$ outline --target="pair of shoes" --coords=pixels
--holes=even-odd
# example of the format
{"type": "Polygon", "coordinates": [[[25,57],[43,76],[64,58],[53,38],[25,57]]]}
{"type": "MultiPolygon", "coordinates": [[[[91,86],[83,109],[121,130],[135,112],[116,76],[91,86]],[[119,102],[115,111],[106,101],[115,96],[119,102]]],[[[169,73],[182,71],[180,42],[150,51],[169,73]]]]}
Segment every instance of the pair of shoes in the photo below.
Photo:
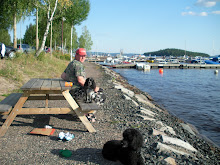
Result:
{"type": "Polygon", "coordinates": [[[69,141],[73,139],[74,137],[74,135],[69,133],[70,132],[64,133],[65,132],[60,132],[59,135],[59,141],[64,141],[62,140],[67,141],[69,141]]]}
{"type": "Polygon", "coordinates": [[[96,117],[95,116],[93,113],[90,113],[86,115],[87,119],[91,122],[95,122],[96,121],[96,117]]]}

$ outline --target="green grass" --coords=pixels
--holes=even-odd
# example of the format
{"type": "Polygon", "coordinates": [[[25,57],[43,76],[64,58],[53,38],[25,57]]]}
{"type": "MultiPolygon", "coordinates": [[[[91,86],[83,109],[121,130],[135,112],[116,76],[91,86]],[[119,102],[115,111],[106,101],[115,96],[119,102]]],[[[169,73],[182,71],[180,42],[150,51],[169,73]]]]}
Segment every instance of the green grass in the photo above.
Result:
{"type": "MultiPolygon", "coordinates": [[[[4,64],[4,65],[0,70],[0,76],[3,77],[7,78],[9,80],[16,81],[17,84],[22,85],[28,80],[26,79],[37,78],[60,78],[60,76],[65,69],[70,60],[70,55],[66,54],[67,55],[62,55],[62,54],[58,52],[54,52],[52,56],[51,55],[51,54],[42,53],[37,57],[33,55],[35,54],[23,54],[17,53],[15,58],[13,59],[5,59],[4,64]]],[[[18,90],[17,88],[17,92],[23,92],[18,90]]]]}

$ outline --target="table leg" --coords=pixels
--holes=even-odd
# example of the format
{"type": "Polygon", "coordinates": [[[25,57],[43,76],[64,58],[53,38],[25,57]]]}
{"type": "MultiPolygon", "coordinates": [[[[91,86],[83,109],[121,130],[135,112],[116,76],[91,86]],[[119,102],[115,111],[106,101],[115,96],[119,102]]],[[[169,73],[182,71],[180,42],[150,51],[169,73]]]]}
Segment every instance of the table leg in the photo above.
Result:
{"type": "Polygon", "coordinates": [[[65,98],[75,112],[79,118],[85,126],[89,132],[96,132],[96,131],[89,121],[84,114],[84,113],[72,97],[69,92],[69,90],[67,90],[62,93],[65,98]]]}
{"type": "Polygon", "coordinates": [[[46,100],[45,107],[48,108],[48,106],[49,94],[46,94],[46,100]]]}
{"type": "Polygon", "coordinates": [[[7,131],[7,130],[13,121],[15,117],[16,117],[19,112],[20,108],[21,109],[28,98],[29,94],[25,94],[25,92],[18,101],[15,106],[10,113],[4,123],[0,129],[0,137],[4,136],[7,131]]]}

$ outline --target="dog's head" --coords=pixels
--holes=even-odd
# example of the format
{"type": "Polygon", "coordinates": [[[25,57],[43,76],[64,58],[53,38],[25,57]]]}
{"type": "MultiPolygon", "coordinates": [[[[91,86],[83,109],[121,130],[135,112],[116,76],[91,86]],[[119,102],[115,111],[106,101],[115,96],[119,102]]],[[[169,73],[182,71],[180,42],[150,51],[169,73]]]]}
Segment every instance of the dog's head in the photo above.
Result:
{"type": "Polygon", "coordinates": [[[85,88],[89,89],[93,89],[93,91],[96,87],[96,84],[93,78],[87,78],[85,83],[84,86],[85,88]]]}
{"type": "Polygon", "coordinates": [[[137,149],[142,147],[143,145],[143,137],[142,135],[138,130],[134,129],[126,129],[123,133],[122,147],[127,147],[132,149],[133,150],[137,150],[137,149]]]}

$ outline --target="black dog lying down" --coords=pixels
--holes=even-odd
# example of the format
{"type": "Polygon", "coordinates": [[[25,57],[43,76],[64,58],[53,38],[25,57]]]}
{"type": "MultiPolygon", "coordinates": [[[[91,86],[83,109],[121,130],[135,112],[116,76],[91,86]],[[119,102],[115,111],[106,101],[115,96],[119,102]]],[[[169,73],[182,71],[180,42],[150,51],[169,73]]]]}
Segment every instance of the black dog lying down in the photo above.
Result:
{"type": "Polygon", "coordinates": [[[122,164],[127,165],[144,165],[144,159],[141,153],[141,148],[143,144],[143,137],[141,133],[138,130],[134,129],[126,129],[123,133],[123,140],[115,140],[109,141],[106,143],[104,145],[102,152],[103,157],[108,160],[115,161],[119,160],[122,164]]]}
{"type": "Polygon", "coordinates": [[[70,93],[74,98],[79,99],[84,99],[84,102],[89,103],[90,103],[94,100],[98,105],[100,105],[104,103],[106,99],[106,97],[103,92],[103,89],[100,88],[98,92],[94,92],[95,87],[96,89],[96,84],[93,78],[87,78],[85,83],[84,86],[85,87],[82,87],[70,90],[70,93]]]}

